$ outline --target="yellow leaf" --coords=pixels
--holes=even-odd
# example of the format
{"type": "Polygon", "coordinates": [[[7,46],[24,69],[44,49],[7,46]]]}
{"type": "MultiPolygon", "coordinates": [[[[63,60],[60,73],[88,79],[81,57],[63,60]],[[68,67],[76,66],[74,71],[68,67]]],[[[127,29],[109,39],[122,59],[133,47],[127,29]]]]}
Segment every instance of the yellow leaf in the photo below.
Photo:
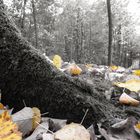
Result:
{"type": "Polygon", "coordinates": [[[82,69],[75,64],[71,64],[70,69],[69,67],[71,75],[80,75],[82,71],[82,69]]]}
{"type": "Polygon", "coordinates": [[[88,68],[92,68],[93,66],[93,64],[86,64],[85,66],[88,68]]]}
{"type": "Polygon", "coordinates": [[[22,140],[22,139],[19,133],[13,133],[1,139],[2,140],[22,140]]]}
{"type": "Polygon", "coordinates": [[[0,110],[4,110],[4,106],[1,102],[0,105],[0,110]]]}
{"type": "Polygon", "coordinates": [[[140,70],[134,70],[133,72],[133,76],[134,75],[140,76],[140,70]]]}
{"type": "Polygon", "coordinates": [[[62,62],[62,60],[60,56],[59,55],[55,55],[53,59],[53,63],[55,67],[56,65],[56,68],[59,68],[57,69],[61,68],[62,62]]]}
{"type": "Polygon", "coordinates": [[[138,129],[139,129],[140,132],[140,122],[138,123],[134,126],[138,129]]]}
{"type": "Polygon", "coordinates": [[[112,71],[116,71],[118,68],[119,67],[115,65],[111,65],[113,66],[110,66],[110,68],[112,71]]]}
{"type": "Polygon", "coordinates": [[[135,126],[134,124],[134,129],[136,133],[140,135],[140,122],[138,122],[135,126]]]}
{"type": "Polygon", "coordinates": [[[13,122],[10,115],[9,115],[8,111],[3,112],[0,116],[0,140],[20,140],[22,139],[21,134],[18,130],[18,128],[16,124],[14,123],[13,122]]]}
{"type": "Polygon", "coordinates": [[[11,120],[11,116],[10,116],[8,111],[4,111],[1,115],[1,116],[3,120],[8,120],[6,121],[11,120]]]}
{"type": "Polygon", "coordinates": [[[33,126],[32,126],[34,130],[36,128],[41,121],[41,114],[39,109],[35,107],[32,108],[32,109],[34,113],[33,120],[33,126]]]}
{"type": "Polygon", "coordinates": [[[117,82],[113,84],[119,87],[121,87],[129,89],[131,91],[137,92],[140,91],[140,80],[130,79],[132,80],[129,80],[124,83],[117,82]]]}

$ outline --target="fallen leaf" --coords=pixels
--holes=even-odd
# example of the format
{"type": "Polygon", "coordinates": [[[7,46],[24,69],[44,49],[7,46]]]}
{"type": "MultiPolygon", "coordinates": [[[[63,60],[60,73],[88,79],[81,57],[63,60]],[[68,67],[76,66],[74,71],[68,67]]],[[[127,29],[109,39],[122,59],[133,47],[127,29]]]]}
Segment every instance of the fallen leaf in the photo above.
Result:
{"type": "Polygon", "coordinates": [[[41,120],[41,116],[40,111],[39,109],[35,107],[31,108],[30,107],[26,107],[24,108],[18,112],[12,115],[12,118],[15,123],[18,124],[19,128],[19,129],[23,134],[24,137],[26,135],[35,129],[37,127],[41,120]]]}
{"type": "Polygon", "coordinates": [[[89,131],[90,135],[90,140],[96,140],[96,137],[93,125],[91,125],[87,130],[89,131]]]}
{"type": "Polygon", "coordinates": [[[20,140],[22,139],[21,134],[18,130],[18,126],[13,122],[11,117],[8,112],[9,111],[7,111],[3,112],[0,116],[0,140],[20,140]]]}
{"type": "Polygon", "coordinates": [[[45,117],[47,118],[42,118],[42,122],[48,122],[49,124],[49,129],[54,132],[58,131],[59,130],[65,126],[67,121],[68,120],[64,120],[56,119],[49,118],[45,117]]]}
{"type": "Polygon", "coordinates": [[[74,63],[69,66],[69,70],[71,75],[80,75],[82,71],[82,69],[74,63]]]}
{"type": "Polygon", "coordinates": [[[120,96],[119,101],[122,105],[123,104],[127,105],[138,106],[139,105],[139,101],[131,97],[125,93],[124,93],[120,96]]]}
{"type": "Polygon", "coordinates": [[[59,68],[57,69],[61,68],[62,62],[62,60],[60,56],[59,55],[55,55],[53,59],[53,63],[55,67],[56,65],[56,68],[59,68]]]}
{"type": "Polygon", "coordinates": [[[0,104],[0,110],[4,110],[5,109],[3,104],[1,102],[0,104]]]}
{"type": "Polygon", "coordinates": [[[88,68],[93,68],[93,64],[86,64],[85,66],[88,68]]]}
{"type": "Polygon", "coordinates": [[[47,133],[43,133],[43,135],[42,140],[55,140],[54,137],[54,135],[47,133]]]}
{"type": "Polygon", "coordinates": [[[35,129],[41,121],[41,114],[39,109],[35,107],[32,108],[34,114],[33,117],[33,124],[32,125],[33,129],[35,129]]]}
{"type": "Polygon", "coordinates": [[[140,80],[130,79],[132,80],[129,80],[124,83],[117,82],[113,84],[119,87],[121,87],[129,89],[131,91],[137,92],[140,91],[140,80]]]}
{"type": "Polygon", "coordinates": [[[44,122],[39,125],[38,126],[30,136],[25,139],[26,140],[31,140],[42,139],[43,135],[43,134],[47,132],[49,128],[49,123],[48,122],[44,122]]]}
{"type": "Polygon", "coordinates": [[[25,136],[25,135],[30,133],[33,129],[33,119],[34,113],[32,109],[33,108],[26,107],[24,108],[18,112],[12,115],[12,118],[14,122],[18,125],[20,131],[22,132],[23,136],[25,136]]]}
{"type": "Polygon", "coordinates": [[[118,125],[117,123],[117,129],[115,129],[111,130],[113,129],[109,127],[106,131],[105,129],[101,127],[101,124],[98,124],[99,131],[101,135],[106,139],[104,140],[140,140],[140,137],[137,135],[136,134],[134,130],[134,126],[133,128],[134,124],[138,121],[133,117],[129,117],[127,120],[127,122],[125,122],[121,127],[121,125],[118,125]],[[122,127],[123,126],[123,129],[122,131],[122,127]],[[120,126],[120,130],[119,127],[120,126]]]}
{"type": "Polygon", "coordinates": [[[89,133],[82,125],[74,123],[70,123],[72,124],[69,124],[65,126],[61,129],[55,133],[55,139],[64,140],[90,140],[90,135],[89,133]]]}
{"type": "Polygon", "coordinates": [[[137,129],[139,129],[140,131],[140,122],[135,125],[137,129]]]}
{"type": "Polygon", "coordinates": [[[116,71],[118,68],[119,67],[115,65],[111,65],[113,66],[110,66],[110,68],[112,71],[116,71]]]}
{"type": "Polygon", "coordinates": [[[134,70],[133,72],[133,76],[134,75],[140,76],[140,70],[134,70]]]}
{"type": "Polygon", "coordinates": [[[140,122],[138,122],[134,127],[134,129],[139,136],[140,134],[140,122]]]}

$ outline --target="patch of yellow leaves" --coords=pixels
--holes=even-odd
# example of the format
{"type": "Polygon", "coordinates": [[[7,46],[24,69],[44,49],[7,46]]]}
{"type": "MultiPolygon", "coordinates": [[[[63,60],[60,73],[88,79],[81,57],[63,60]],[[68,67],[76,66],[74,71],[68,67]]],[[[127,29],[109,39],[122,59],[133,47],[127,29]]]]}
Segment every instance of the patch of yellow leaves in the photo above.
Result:
{"type": "Polygon", "coordinates": [[[16,124],[12,121],[11,117],[8,112],[9,111],[7,111],[3,112],[0,116],[0,140],[20,140],[22,139],[21,134],[18,130],[18,128],[16,124]]]}
{"type": "Polygon", "coordinates": [[[53,59],[53,64],[55,67],[59,69],[60,67],[61,69],[62,61],[62,60],[60,56],[59,55],[55,55],[53,59]]]}
{"type": "Polygon", "coordinates": [[[116,71],[118,68],[119,67],[115,65],[111,65],[110,68],[112,71],[116,71]]]}
{"type": "Polygon", "coordinates": [[[71,64],[71,66],[69,67],[71,75],[80,75],[82,73],[82,69],[78,66],[75,64],[71,64]]]}
{"type": "Polygon", "coordinates": [[[140,132],[140,122],[138,123],[134,126],[138,129],[139,129],[140,132]]]}
{"type": "Polygon", "coordinates": [[[140,80],[130,79],[132,80],[129,80],[124,83],[122,83],[118,82],[113,84],[116,85],[116,86],[126,88],[130,90],[131,91],[137,92],[140,91],[140,80]]]}
{"type": "Polygon", "coordinates": [[[92,68],[93,66],[93,64],[86,64],[85,66],[88,68],[92,68]]]}
{"type": "Polygon", "coordinates": [[[4,106],[1,102],[0,105],[0,110],[4,110],[4,106]]]}
{"type": "Polygon", "coordinates": [[[32,125],[34,126],[32,126],[34,130],[36,128],[41,121],[41,114],[39,109],[35,107],[32,108],[32,109],[34,113],[33,119],[31,120],[33,120],[32,125]]]}
{"type": "Polygon", "coordinates": [[[140,76],[140,70],[134,70],[133,72],[133,76],[134,75],[140,76]]]}

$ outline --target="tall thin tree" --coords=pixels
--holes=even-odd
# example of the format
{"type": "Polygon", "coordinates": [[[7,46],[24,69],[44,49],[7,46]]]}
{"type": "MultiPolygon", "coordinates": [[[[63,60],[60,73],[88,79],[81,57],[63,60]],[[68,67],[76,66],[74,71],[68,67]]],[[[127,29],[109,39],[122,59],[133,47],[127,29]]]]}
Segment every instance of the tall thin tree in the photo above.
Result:
{"type": "Polygon", "coordinates": [[[33,16],[34,23],[35,37],[35,41],[36,49],[38,46],[38,35],[37,26],[36,15],[36,11],[35,4],[34,0],[32,0],[32,4],[33,16]]]}
{"type": "Polygon", "coordinates": [[[112,16],[111,9],[111,5],[110,0],[106,0],[107,2],[107,6],[108,20],[108,26],[109,30],[108,37],[108,65],[111,65],[112,61],[112,18],[111,14],[112,16]]]}
{"type": "Polygon", "coordinates": [[[27,0],[24,0],[23,3],[22,11],[21,22],[21,28],[24,29],[24,24],[26,12],[25,11],[27,0]]]}

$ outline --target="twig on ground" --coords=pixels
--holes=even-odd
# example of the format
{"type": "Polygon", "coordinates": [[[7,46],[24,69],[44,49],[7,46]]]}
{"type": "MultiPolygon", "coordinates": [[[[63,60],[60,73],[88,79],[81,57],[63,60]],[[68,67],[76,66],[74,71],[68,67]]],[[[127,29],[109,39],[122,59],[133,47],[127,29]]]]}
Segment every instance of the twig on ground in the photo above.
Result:
{"type": "Polygon", "coordinates": [[[84,115],[80,124],[82,125],[83,122],[89,110],[90,109],[87,109],[84,115]]]}

